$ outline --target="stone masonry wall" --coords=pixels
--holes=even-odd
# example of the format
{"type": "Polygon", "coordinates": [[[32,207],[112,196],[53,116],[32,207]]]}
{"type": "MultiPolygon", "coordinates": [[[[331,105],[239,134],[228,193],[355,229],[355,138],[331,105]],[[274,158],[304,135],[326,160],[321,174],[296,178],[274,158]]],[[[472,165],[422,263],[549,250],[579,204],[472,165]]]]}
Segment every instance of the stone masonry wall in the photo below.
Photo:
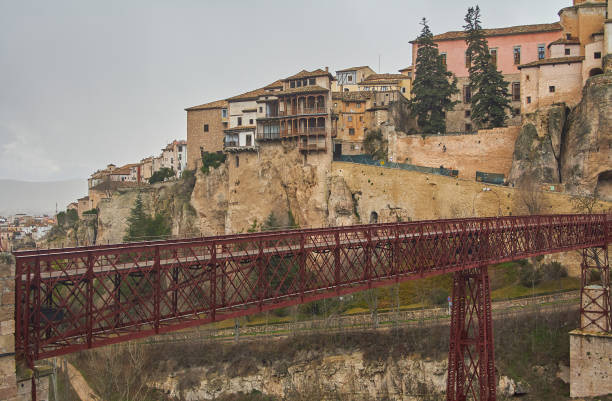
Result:
{"type": "Polygon", "coordinates": [[[612,335],[608,334],[588,333],[577,330],[570,333],[570,397],[589,397],[608,394],[612,393],[612,335]]]}
{"type": "Polygon", "coordinates": [[[394,162],[407,163],[423,166],[437,168],[442,165],[446,168],[459,169],[459,177],[474,180],[476,171],[492,173],[501,173],[508,177],[512,164],[512,156],[516,139],[521,127],[512,127],[478,131],[478,134],[431,136],[412,135],[408,136],[389,136],[389,153],[394,162]]]}
{"type": "Polygon", "coordinates": [[[9,401],[16,400],[17,390],[16,383],[14,331],[15,331],[14,312],[14,281],[15,269],[14,264],[6,260],[0,259],[0,400],[5,400],[9,401]]]}

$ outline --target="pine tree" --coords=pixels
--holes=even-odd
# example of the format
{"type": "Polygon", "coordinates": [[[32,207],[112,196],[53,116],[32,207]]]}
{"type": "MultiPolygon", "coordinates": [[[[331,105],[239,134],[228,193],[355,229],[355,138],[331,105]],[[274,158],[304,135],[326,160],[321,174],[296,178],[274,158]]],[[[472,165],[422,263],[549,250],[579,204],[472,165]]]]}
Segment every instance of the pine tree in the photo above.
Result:
{"type": "Polygon", "coordinates": [[[466,34],[467,56],[471,61],[469,69],[469,83],[471,91],[471,119],[478,126],[484,128],[502,127],[507,117],[506,111],[510,109],[510,102],[508,90],[509,83],[505,81],[501,73],[493,62],[481,24],[481,16],[479,6],[469,8],[465,18],[466,25],[464,27],[466,34]]]}
{"type": "Polygon", "coordinates": [[[128,224],[128,228],[125,236],[123,240],[127,242],[141,240],[146,236],[148,223],[148,219],[144,211],[143,203],[140,194],[139,194],[136,199],[134,206],[131,210],[130,215],[127,220],[128,224]]]}
{"type": "Polygon", "coordinates": [[[412,114],[417,117],[417,122],[423,133],[429,134],[446,133],[446,123],[445,116],[446,112],[452,110],[457,102],[450,99],[453,94],[458,93],[457,80],[447,69],[443,58],[439,53],[436,45],[433,40],[433,35],[424,17],[422,23],[422,32],[417,40],[418,46],[415,76],[412,91],[414,96],[411,102],[412,114]]]}

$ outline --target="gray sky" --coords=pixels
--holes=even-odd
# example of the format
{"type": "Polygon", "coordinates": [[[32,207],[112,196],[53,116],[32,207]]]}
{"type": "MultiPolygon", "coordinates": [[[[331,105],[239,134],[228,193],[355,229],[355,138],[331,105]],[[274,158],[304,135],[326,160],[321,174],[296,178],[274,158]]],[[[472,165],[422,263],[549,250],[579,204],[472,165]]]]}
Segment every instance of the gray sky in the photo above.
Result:
{"type": "MultiPolygon", "coordinates": [[[[53,180],[84,177],[109,163],[124,164],[158,153],[168,140],[186,138],[186,107],[227,97],[256,88],[301,70],[329,66],[331,71],[357,65],[369,65],[378,71],[378,56],[381,55],[381,72],[393,72],[411,64],[410,41],[418,35],[420,17],[427,17],[434,33],[461,29],[466,8],[476,2],[463,0],[341,1],[163,1],[0,0],[0,178],[28,180],[53,180]]],[[[572,4],[570,0],[481,0],[484,27],[495,27],[556,21],[558,9],[572,4]]]]}

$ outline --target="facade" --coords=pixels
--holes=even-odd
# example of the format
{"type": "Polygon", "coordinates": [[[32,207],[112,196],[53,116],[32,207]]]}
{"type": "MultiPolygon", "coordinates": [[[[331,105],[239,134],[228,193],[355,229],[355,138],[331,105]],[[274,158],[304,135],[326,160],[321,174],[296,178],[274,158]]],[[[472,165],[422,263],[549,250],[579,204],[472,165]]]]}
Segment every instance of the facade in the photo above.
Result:
{"type": "Polygon", "coordinates": [[[358,91],[359,89],[358,84],[371,75],[376,73],[368,66],[362,66],[358,67],[354,67],[336,71],[336,76],[332,83],[332,92],[345,92],[358,91]]]}
{"type": "Polygon", "coordinates": [[[93,208],[90,201],[89,196],[84,196],[86,197],[79,198],[77,201],[77,210],[78,216],[81,220],[83,217],[83,213],[93,208]]]}
{"type": "Polygon", "coordinates": [[[187,164],[187,141],[183,140],[174,140],[173,142],[169,143],[166,147],[162,149],[161,159],[161,163],[160,168],[164,167],[173,169],[179,177],[186,168],[187,164]]]}
{"type": "Polygon", "coordinates": [[[409,100],[411,92],[411,85],[412,79],[406,74],[372,74],[360,82],[358,85],[360,91],[376,91],[383,92],[398,91],[409,100]]]}
{"type": "Polygon", "coordinates": [[[310,71],[304,70],[277,83],[269,85],[259,97],[257,124],[257,138],[258,142],[267,141],[282,140],[295,143],[301,152],[326,152],[331,146],[331,139],[335,134],[331,117],[331,83],[333,78],[327,68],[310,71]]]}
{"type": "Polygon", "coordinates": [[[188,155],[186,169],[193,170],[201,166],[201,159],[200,155],[204,152],[220,152],[223,150],[224,136],[224,130],[228,128],[228,103],[225,99],[185,109],[187,112],[187,153],[188,155]]]}
{"type": "Polygon", "coordinates": [[[249,151],[253,151],[257,150],[256,131],[257,114],[263,112],[264,104],[257,101],[261,96],[274,89],[269,86],[274,86],[274,82],[266,87],[247,92],[228,99],[229,126],[225,131],[224,150],[228,152],[249,151]]]}
{"type": "MultiPolygon", "coordinates": [[[[547,47],[550,43],[562,38],[562,25],[558,23],[527,25],[493,29],[485,29],[484,31],[493,60],[509,85],[509,92],[512,97],[512,111],[508,124],[513,125],[520,124],[522,90],[521,85],[521,72],[518,66],[547,58],[549,55],[547,47]]],[[[467,46],[465,42],[465,33],[461,31],[452,31],[434,36],[434,41],[437,45],[440,53],[445,60],[448,70],[458,78],[458,88],[460,92],[452,99],[459,101],[454,110],[447,113],[447,132],[473,132],[477,128],[472,125],[470,108],[471,92],[469,85],[469,69],[470,61],[466,55],[467,46]]],[[[413,40],[412,55],[416,66],[418,44],[413,40]]]]}
{"type": "Polygon", "coordinates": [[[563,30],[561,38],[552,42],[548,46],[548,57],[519,66],[521,73],[521,86],[523,90],[521,98],[523,112],[534,112],[537,108],[557,103],[564,102],[570,106],[574,106],[580,101],[583,87],[589,77],[603,73],[604,67],[604,59],[606,8],[610,6],[604,1],[594,1],[586,2],[578,0],[574,0],[574,6],[563,8],[559,13],[563,30]]]}

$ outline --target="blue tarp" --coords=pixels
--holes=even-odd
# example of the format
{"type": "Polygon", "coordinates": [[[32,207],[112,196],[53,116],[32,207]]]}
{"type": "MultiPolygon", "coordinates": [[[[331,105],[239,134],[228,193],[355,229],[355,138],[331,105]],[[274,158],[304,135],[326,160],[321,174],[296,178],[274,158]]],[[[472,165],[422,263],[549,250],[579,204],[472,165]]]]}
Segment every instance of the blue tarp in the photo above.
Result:
{"type": "Polygon", "coordinates": [[[454,177],[458,177],[458,170],[454,170],[443,168],[436,168],[420,166],[409,164],[375,160],[374,161],[370,155],[363,154],[359,155],[334,155],[334,161],[348,162],[388,168],[394,168],[430,174],[434,174],[454,177]]]}

